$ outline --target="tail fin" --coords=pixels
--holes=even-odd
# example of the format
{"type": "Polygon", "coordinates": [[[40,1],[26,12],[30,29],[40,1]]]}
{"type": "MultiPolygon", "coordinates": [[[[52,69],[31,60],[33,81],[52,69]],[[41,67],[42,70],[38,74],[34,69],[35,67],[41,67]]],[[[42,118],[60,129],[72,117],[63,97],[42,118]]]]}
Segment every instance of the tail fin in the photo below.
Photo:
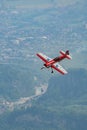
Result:
{"type": "Polygon", "coordinates": [[[68,51],[67,49],[66,54],[69,55],[69,50],[68,51]]]}
{"type": "Polygon", "coordinates": [[[63,55],[68,59],[72,59],[72,58],[69,54],[69,50],[65,51],[67,52],[61,51],[60,50],[60,54],[63,55]]]}

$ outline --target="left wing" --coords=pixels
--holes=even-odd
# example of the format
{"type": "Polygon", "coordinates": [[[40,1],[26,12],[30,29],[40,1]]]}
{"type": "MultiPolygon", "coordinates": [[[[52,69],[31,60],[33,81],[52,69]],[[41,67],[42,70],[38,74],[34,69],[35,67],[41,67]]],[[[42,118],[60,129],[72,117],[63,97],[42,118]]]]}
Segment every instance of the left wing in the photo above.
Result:
{"type": "Polygon", "coordinates": [[[46,63],[50,61],[51,59],[52,61],[52,59],[45,55],[41,53],[37,53],[36,55],[42,60],[46,63]]]}
{"type": "Polygon", "coordinates": [[[67,72],[62,66],[57,63],[56,63],[51,66],[51,67],[59,72],[64,75],[65,74],[67,74],[67,72]]]}

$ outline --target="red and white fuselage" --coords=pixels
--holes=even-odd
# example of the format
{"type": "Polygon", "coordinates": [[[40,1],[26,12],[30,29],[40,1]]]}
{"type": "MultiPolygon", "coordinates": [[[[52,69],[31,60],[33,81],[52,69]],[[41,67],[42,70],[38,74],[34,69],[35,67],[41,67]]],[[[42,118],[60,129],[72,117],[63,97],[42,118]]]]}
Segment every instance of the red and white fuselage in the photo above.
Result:
{"type": "Polygon", "coordinates": [[[59,62],[66,58],[68,59],[72,59],[73,58],[69,55],[69,51],[67,50],[66,52],[62,51],[60,51],[60,53],[61,55],[53,59],[52,59],[41,53],[37,53],[37,56],[45,62],[44,65],[47,69],[48,68],[50,67],[58,71],[63,74],[66,74],[68,72],[64,69],[62,69],[64,68],[57,63],[58,62],[59,62]]]}
{"type": "Polygon", "coordinates": [[[72,59],[72,58],[69,54],[68,52],[68,54],[63,51],[60,51],[60,53],[61,55],[57,57],[46,63],[46,66],[49,66],[57,62],[59,62],[66,58],[68,59],[72,59]]]}

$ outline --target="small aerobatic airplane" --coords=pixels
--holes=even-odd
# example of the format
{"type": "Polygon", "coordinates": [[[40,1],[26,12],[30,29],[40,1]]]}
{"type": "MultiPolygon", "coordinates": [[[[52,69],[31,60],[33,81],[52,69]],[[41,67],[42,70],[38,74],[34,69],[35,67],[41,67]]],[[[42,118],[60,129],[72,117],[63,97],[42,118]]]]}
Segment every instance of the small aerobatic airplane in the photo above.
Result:
{"type": "Polygon", "coordinates": [[[52,59],[45,55],[41,53],[37,53],[36,55],[43,61],[44,61],[44,64],[42,68],[41,69],[47,68],[51,68],[52,69],[51,73],[53,73],[53,69],[54,69],[64,75],[65,74],[67,74],[67,72],[62,66],[57,63],[58,62],[59,62],[64,59],[67,58],[68,59],[72,59],[72,58],[69,54],[69,50],[65,51],[67,52],[61,51],[60,52],[61,55],[53,59],[52,59]]]}

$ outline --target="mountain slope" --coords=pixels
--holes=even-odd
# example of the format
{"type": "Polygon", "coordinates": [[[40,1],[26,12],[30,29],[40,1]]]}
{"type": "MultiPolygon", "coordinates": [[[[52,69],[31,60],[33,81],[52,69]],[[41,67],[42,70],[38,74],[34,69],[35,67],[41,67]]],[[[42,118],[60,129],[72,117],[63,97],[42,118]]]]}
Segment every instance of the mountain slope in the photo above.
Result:
{"type": "Polygon", "coordinates": [[[87,85],[86,87],[87,81],[87,71],[84,69],[76,69],[72,70],[69,70],[69,73],[68,74],[63,76],[59,75],[54,76],[49,80],[49,84],[48,91],[42,98],[43,98],[45,102],[45,99],[47,103],[50,104],[51,104],[51,103],[53,100],[53,104],[56,105],[64,103],[63,105],[67,103],[65,102],[69,102],[69,104],[75,102],[79,100],[80,102],[80,99],[84,101],[87,100],[87,85]]]}
{"type": "Polygon", "coordinates": [[[0,128],[2,128],[2,130],[8,129],[10,130],[14,129],[15,130],[29,130],[39,130],[37,129],[44,130],[83,130],[81,129],[87,130],[87,87],[86,88],[87,80],[87,71],[83,70],[84,69],[80,69],[78,70],[70,70],[68,75],[64,76],[53,76],[49,81],[49,85],[47,93],[41,97],[37,100],[33,102],[33,106],[32,106],[29,108],[21,110],[16,110],[10,113],[2,115],[0,118],[0,122],[2,122],[0,128]]]}

